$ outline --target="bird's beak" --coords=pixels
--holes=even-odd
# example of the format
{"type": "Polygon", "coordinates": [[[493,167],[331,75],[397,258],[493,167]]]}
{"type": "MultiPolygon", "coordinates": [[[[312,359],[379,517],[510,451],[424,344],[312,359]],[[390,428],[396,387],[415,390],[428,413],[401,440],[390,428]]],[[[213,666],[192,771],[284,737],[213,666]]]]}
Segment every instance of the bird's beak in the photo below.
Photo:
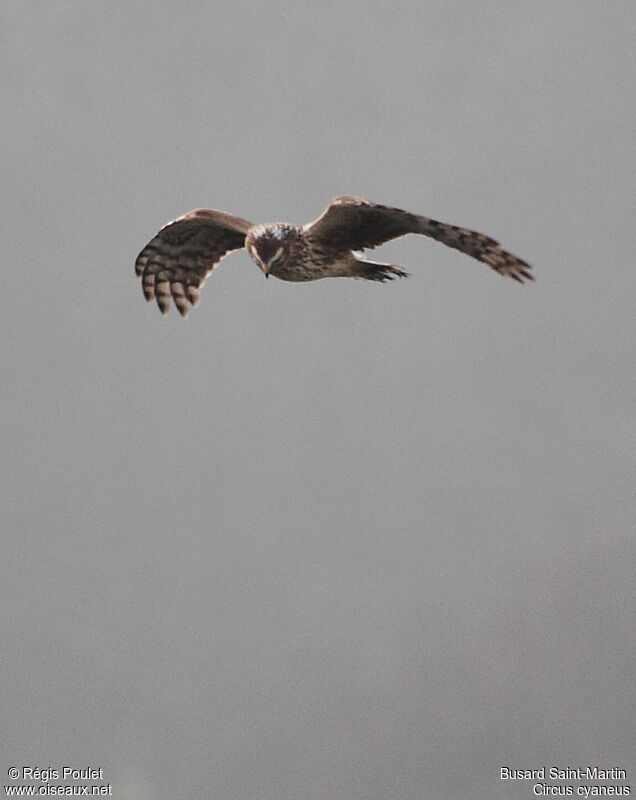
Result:
{"type": "Polygon", "coordinates": [[[265,264],[262,265],[262,270],[266,278],[268,278],[270,269],[269,270],[269,265],[265,264]]]}

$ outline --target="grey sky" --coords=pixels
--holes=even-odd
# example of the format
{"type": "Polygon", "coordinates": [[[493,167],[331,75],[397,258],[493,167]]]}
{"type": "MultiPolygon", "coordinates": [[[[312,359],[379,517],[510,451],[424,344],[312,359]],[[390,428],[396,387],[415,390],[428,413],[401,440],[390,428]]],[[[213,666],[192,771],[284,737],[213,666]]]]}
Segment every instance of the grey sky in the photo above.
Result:
{"type": "Polygon", "coordinates": [[[499,767],[620,765],[634,787],[634,338],[634,92],[636,8],[632,2],[450,2],[38,3],[1,3],[3,314],[2,448],[3,776],[11,766],[102,766],[116,798],[135,800],[207,797],[217,800],[400,800],[532,797],[531,784],[500,782],[499,767]],[[206,283],[200,306],[184,321],[146,304],[131,269],[137,252],[164,222],[193,207],[217,207],[256,221],[308,222],[337,194],[357,194],[491,234],[535,266],[537,284],[522,287],[420,236],[397,240],[377,253],[405,266],[413,277],[386,286],[339,279],[298,285],[264,279],[245,253],[232,254],[206,283]]]}

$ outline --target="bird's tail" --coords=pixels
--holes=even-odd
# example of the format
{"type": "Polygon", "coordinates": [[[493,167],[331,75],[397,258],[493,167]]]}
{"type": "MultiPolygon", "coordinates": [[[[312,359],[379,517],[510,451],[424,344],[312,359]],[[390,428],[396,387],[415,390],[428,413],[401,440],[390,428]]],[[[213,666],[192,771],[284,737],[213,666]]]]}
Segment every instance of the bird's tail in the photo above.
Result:
{"type": "Polygon", "coordinates": [[[365,260],[354,254],[356,261],[353,277],[369,280],[382,282],[398,278],[407,277],[408,273],[396,265],[392,265],[371,261],[365,260]]]}

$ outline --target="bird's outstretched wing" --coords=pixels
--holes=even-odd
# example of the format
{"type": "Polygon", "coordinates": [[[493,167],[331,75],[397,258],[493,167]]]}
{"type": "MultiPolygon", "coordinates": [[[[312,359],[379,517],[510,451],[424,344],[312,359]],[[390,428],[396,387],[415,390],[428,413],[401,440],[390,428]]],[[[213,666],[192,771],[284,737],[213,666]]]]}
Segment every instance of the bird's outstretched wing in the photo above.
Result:
{"type": "Polygon", "coordinates": [[[197,209],[183,215],[164,226],[144,248],[136,259],[135,266],[136,274],[141,277],[144,295],[148,301],[155,299],[160,310],[165,314],[169,310],[171,297],[182,316],[187,316],[191,305],[197,305],[203,284],[208,276],[227,252],[244,247],[246,233],[252,225],[249,221],[218,210],[208,209],[197,209]]]}
{"type": "Polygon", "coordinates": [[[340,196],[333,199],[328,207],[316,221],[305,226],[304,232],[316,245],[341,250],[360,250],[374,247],[393,239],[411,233],[421,234],[431,237],[488,265],[501,274],[512,278],[522,283],[533,278],[529,271],[531,266],[519,258],[504,250],[497,241],[483,234],[467,229],[444,223],[399,209],[376,204],[357,197],[340,196]]]}

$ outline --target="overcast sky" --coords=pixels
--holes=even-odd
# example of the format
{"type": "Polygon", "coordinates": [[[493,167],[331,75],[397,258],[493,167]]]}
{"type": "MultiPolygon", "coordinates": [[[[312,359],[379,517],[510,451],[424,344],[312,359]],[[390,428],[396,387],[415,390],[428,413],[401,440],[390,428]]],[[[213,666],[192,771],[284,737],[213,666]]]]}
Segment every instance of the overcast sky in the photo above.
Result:
{"type": "Polygon", "coordinates": [[[634,96],[636,7],[633,2],[460,0],[404,2],[104,2],[9,0],[0,4],[3,291],[1,467],[3,785],[10,766],[99,767],[120,800],[402,800],[531,799],[533,783],[501,781],[500,767],[622,767],[636,784],[634,657],[634,396],[634,96]],[[300,284],[265,279],[243,251],[230,255],[206,284],[200,305],[186,321],[146,303],[132,269],[136,254],[165,222],[193,207],[218,207],[255,221],[309,222],[336,194],[354,194],[492,234],[535,267],[537,283],[523,287],[422,236],[398,240],[377,251],[380,259],[405,265],[412,277],[386,285],[339,279],[300,284]]]}

